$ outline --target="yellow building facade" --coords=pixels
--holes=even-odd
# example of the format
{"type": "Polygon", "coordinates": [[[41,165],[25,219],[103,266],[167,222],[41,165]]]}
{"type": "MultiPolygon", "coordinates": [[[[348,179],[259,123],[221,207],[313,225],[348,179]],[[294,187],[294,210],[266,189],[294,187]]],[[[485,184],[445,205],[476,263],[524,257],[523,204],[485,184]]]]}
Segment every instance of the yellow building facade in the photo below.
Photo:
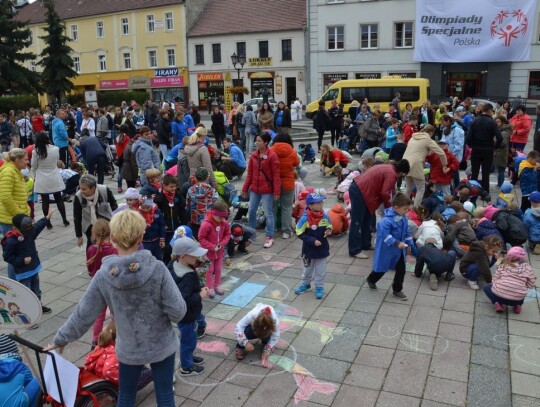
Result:
{"type": "MultiPolygon", "coordinates": [[[[189,99],[186,48],[186,17],[184,1],[178,0],[162,0],[147,2],[145,8],[133,9],[133,5],[141,2],[114,0],[116,11],[97,14],[101,10],[110,11],[110,7],[105,6],[103,1],[85,2],[84,6],[96,6],[94,11],[87,9],[84,16],[79,16],[72,9],[66,10],[65,4],[72,0],[57,1],[57,11],[65,25],[65,33],[72,40],[69,44],[73,50],[74,69],[80,74],[73,80],[75,94],[90,91],[146,90],[154,100],[169,100],[179,96],[185,103],[189,99]]],[[[40,2],[35,2],[22,9],[17,17],[21,20],[28,21],[32,34],[32,43],[27,50],[39,56],[45,45],[40,37],[44,35],[45,18],[44,13],[39,13],[40,2]]],[[[39,71],[37,61],[31,61],[27,67],[39,71]]]]}

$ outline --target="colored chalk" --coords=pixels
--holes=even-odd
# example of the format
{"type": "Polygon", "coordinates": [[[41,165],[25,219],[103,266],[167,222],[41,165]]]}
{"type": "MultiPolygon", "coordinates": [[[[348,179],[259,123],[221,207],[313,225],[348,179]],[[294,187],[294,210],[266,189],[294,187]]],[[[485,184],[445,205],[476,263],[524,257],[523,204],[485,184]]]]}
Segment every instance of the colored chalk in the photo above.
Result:
{"type": "Polygon", "coordinates": [[[258,294],[266,288],[266,285],[245,282],[233,291],[225,298],[220,302],[223,304],[230,305],[238,307],[244,307],[248,305],[258,294]]]}

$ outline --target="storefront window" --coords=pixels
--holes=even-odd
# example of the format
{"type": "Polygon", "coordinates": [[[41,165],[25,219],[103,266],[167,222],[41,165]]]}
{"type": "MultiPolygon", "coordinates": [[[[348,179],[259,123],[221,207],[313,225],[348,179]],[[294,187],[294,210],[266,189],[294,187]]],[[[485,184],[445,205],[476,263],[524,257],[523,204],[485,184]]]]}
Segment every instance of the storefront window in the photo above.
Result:
{"type": "Polygon", "coordinates": [[[540,71],[530,71],[529,77],[528,98],[531,99],[540,99],[540,71]]]}

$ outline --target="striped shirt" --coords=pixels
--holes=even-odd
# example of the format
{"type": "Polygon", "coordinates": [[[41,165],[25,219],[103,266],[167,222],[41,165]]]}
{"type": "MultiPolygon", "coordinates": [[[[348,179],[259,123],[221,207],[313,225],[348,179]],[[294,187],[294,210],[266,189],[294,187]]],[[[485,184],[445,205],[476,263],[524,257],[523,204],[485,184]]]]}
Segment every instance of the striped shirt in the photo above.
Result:
{"type": "Polygon", "coordinates": [[[11,339],[5,334],[0,334],[0,360],[8,358],[15,359],[21,361],[21,357],[20,357],[16,342],[11,339]]]}
{"type": "Polygon", "coordinates": [[[492,292],[500,297],[510,300],[521,300],[525,298],[529,288],[534,288],[536,279],[531,267],[527,262],[516,264],[506,264],[504,263],[499,266],[492,281],[492,292]]]}

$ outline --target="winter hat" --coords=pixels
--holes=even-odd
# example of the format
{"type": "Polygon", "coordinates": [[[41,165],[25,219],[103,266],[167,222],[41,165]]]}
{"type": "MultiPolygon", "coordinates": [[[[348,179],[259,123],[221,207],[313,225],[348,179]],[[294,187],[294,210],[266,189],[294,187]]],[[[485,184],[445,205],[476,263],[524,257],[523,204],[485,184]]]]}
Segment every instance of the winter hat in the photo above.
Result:
{"type": "Polygon", "coordinates": [[[536,191],[535,191],[531,193],[529,197],[529,201],[532,203],[540,203],[540,192],[536,191]]]}
{"type": "Polygon", "coordinates": [[[237,224],[232,227],[231,232],[232,236],[237,238],[243,236],[243,230],[242,226],[237,224]]]}
{"type": "Polygon", "coordinates": [[[484,217],[485,217],[492,222],[493,218],[498,211],[499,213],[499,208],[494,207],[493,205],[490,205],[485,208],[484,217]]]}
{"type": "Polygon", "coordinates": [[[508,194],[512,192],[513,190],[513,188],[511,184],[507,182],[504,182],[501,187],[500,190],[502,193],[508,194]]]}
{"type": "Polygon", "coordinates": [[[131,200],[140,199],[141,196],[140,195],[139,191],[135,188],[128,188],[125,193],[125,198],[126,200],[130,199],[131,200]]]}
{"type": "Polygon", "coordinates": [[[26,237],[30,235],[31,234],[33,230],[33,226],[32,219],[28,216],[24,214],[16,214],[12,219],[12,224],[20,231],[22,235],[26,237]]]}
{"type": "Polygon", "coordinates": [[[526,253],[523,248],[519,247],[513,247],[508,250],[507,254],[507,258],[511,260],[524,261],[526,260],[526,253]]]}
{"type": "Polygon", "coordinates": [[[199,181],[205,181],[209,176],[209,172],[206,168],[202,167],[198,167],[195,174],[195,178],[199,181]]]}
{"type": "Polygon", "coordinates": [[[463,205],[464,208],[466,212],[472,213],[475,208],[474,204],[471,202],[470,201],[466,201],[463,205]]]}
{"type": "Polygon", "coordinates": [[[325,198],[319,194],[317,193],[311,193],[306,197],[306,201],[307,205],[309,205],[324,201],[325,198]]]}

